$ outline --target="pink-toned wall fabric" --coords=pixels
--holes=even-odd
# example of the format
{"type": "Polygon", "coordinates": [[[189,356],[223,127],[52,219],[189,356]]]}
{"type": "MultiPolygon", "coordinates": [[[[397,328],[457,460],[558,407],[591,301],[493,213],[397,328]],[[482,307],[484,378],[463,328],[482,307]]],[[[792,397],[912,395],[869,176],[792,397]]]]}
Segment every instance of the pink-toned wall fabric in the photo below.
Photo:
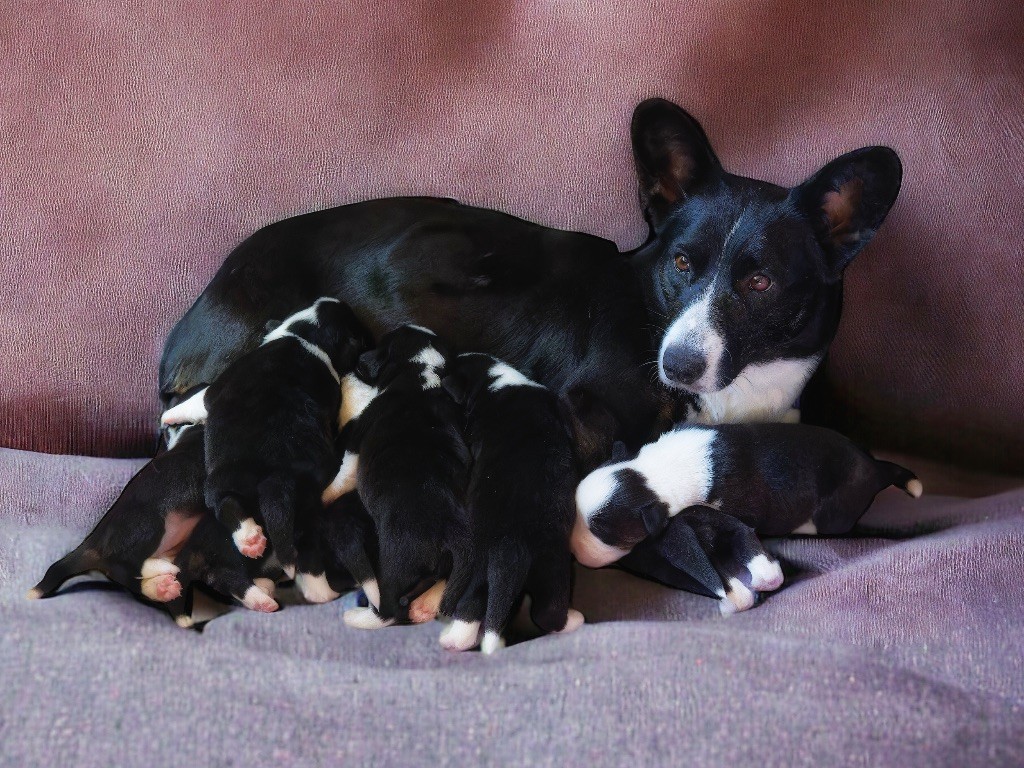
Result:
{"type": "Polygon", "coordinates": [[[1024,468],[1022,253],[1024,15],[1018,2],[697,2],[614,0],[587,4],[486,2],[161,2],[22,3],[0,19],[0,446],[117,456],[147,453],[155,435],[157,361],[165,334],[204,286],[230,248],[261,225],[292,214],[371,197],[414,193],[448,195],[551,225],[600,234],[629,249],[643,238],[626,131],[633,104],[651,94],[672,98],[700,118],[728,170],[793,184],[842,151],[877,142],[894,146],[905,160],[905,190],[880,235],[848,271],[846,313],[828,373],[841,424],[870,443],[1010,468],[1024,468]]]}

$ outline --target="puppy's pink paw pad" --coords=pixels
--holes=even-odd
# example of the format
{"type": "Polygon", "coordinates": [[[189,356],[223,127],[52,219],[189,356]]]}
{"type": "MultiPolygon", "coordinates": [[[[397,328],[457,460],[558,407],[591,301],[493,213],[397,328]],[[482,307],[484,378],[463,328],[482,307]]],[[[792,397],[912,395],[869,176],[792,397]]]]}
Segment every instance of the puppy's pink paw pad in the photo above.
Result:
{"type": "Polygon", "coordinates": [[[146,579],[142,582],[141,591],[148,598],[157,602],[168,602],[181,596],[182,590],[182,586],[177,580],[174,574],[167,573],[162,574],[146,579]]]}

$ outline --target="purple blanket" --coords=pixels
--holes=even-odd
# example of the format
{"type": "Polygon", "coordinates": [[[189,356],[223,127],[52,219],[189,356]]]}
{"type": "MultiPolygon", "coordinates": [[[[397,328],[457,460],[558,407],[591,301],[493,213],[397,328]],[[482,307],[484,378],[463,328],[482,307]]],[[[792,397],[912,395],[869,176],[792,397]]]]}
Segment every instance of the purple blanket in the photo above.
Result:
{"type": "Polygon", "coordinates": [[[445,654],[436,643],[441,624],[368,632],[348,629],[340,617],[350,599],[310,607],[293,598],[279,614],[260,615],[237,608],[211,621],[201,634],[178,629],[167,616],[111,589],[73,587],[49,601],[29,602],[23,596],[49,563],[78,542],[141,463],[134,461],[54,457],[0,449],[0,605],[4,616],[0,670],[7,694],[0,708],[0,761],[5,765],[468,765],[748,765],[1020,766],[1024,758],[1024,488],[977,500],[927,496],[916,502],[895,491],[883,493],[862,523],[871,535],[862,538],[777,540],[769,543],[788,571],[784,588],[747,613],[723,620],[714,601],[654,585],[617,571],[579,571],[575,603],[589,621],[578,633],[516,644],[494,656],[445,654]]]}

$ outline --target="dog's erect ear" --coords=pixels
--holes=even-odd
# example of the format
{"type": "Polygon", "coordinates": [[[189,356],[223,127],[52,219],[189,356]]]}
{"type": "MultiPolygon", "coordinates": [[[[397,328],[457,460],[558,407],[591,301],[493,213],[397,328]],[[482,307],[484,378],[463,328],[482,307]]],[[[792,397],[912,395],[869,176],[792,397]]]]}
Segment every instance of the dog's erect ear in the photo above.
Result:
{"type": "Polygon", "coordinates": [[[386,349],[378,348],[366,352],[360,355],[356,371],[357,376],[364,381],[371,384],[375,383],[379,376],[384,363],[387,357],[386,349]]]}
{"type": "Polygon", "coordinates": [[[650,99],[638,105],[632,114],[631,137],[642,202],[651,218],[651,222],[656,228],[670,210],[684,199],[689,192],[720,171],[721,167],[700,124],[680,107],[664,99],[650,99]]]}
{"type": "Polygon", "coordinates": [[[669,519],[667,507],[663,502],[658,501],[654,501],[644,505],[639,511],[642,520],[649,536],[657,536],[664,530],[668,523],[669,519]]]}
{"type": "Polygon", "coordinates": [[[824,272],[826,279],[837,281],[846,267],[877,231],[896,199],[902,182],[902,165],[896,152],[887,147],[875,146],[855,150],[832,161],[806,181],[791,190],[790,197],[798,209],[809,217],[825,255],[824,272]]]}

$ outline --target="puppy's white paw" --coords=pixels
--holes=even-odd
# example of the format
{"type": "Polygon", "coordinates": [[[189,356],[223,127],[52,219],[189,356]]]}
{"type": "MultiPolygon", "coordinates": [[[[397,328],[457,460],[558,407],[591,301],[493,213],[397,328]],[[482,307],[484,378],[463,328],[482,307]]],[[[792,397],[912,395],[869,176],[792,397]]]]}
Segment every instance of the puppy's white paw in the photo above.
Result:
{"type": "Polygon", "coordinates": [[[272,598],[275,597],[276,589],[276,585],[273,579],[264,577],[253,578],[253,583],[262,591],[272,598]]]}
{"type": "Polygon", "coordinates": [[[343,620],[346,625],[354,628],[371,630],[385,628],[392,625],[395,619],[384,619],[372,608],[367,607],[365,608],[354,608],[346,611],[343,615],[343,620]]]}
{"type": "Polygon", "coordinates": [[[161,558],[147,558],[143,563],[140,570],[140,577],[144,580],[163,574],[168,574],[175,575],[179,573],[180,569],[171,561],[161,558]]]}
{"type": "Polygon", "coordinates": [[[566,625],[556,633],[561,634],[565,634],[573,632],[580,628],[585,622],[583,614],[578,610],[570,608],[567,613],[566,625]]]}
{"type": "Polygon", "coordinates": [[[504,639],[498,632],[492,631],[486,631],[481,644],[481,652],[486,655],[491,655],[505,647],[505,643],[504,639]]]}
{"type": "Polygon", "coordinates": [[[739,579],[731,578],[729,582],[729,589],[719,601],[720,612],[725,617],[751,608],[756,603],[756,593],[747,588],[739,579]]]}
{"type": "Polygon", "coordinates": [[[257,558],[263,555],[267,544],[267,540],[261,527],[251,518],[246,518],[232,534],[232,539],[240,553],[249,558],[257,558]]]}
{"type": "Polygon", "coordinates": [[[264,592],[258,587],[254,585],[248,588],[245,593],[240,599],[240,602],[247,608],[254,611],[267,613],[277,611],[279,607],[278,603],[264,592]]]}
{"type": "Polygon", "coordinates": [[[190,616],[180,615],[175,617],[175,622],[179,627],[184,629],[188,629],[194,626],[194,619],[190,616]]]}
{"type": "Polygon", "coordinates": [[[441,646],[447,650],[454,651],[465,651],[475,647],[478,641],[480,621],[473,621],[455,620],[442,631],[439,640],[441,646]]]}
{"type": "Polygon", "coordinates": [[[751,575],[751,587],[756,591],[775,591],[782,585],[784,578],[782,570],[778,561],[770,559],[765,554],[758,554],[745,566],[751,575]]]}
{"type": "Polygon", "coordinates": [[[335,592],[330,586],[325,574],[314,575],[307,573],[298,573],[294,579],[306,601],[315,604],[321,604],[332,601],[340,597],[340,593],[335,592]]]}

